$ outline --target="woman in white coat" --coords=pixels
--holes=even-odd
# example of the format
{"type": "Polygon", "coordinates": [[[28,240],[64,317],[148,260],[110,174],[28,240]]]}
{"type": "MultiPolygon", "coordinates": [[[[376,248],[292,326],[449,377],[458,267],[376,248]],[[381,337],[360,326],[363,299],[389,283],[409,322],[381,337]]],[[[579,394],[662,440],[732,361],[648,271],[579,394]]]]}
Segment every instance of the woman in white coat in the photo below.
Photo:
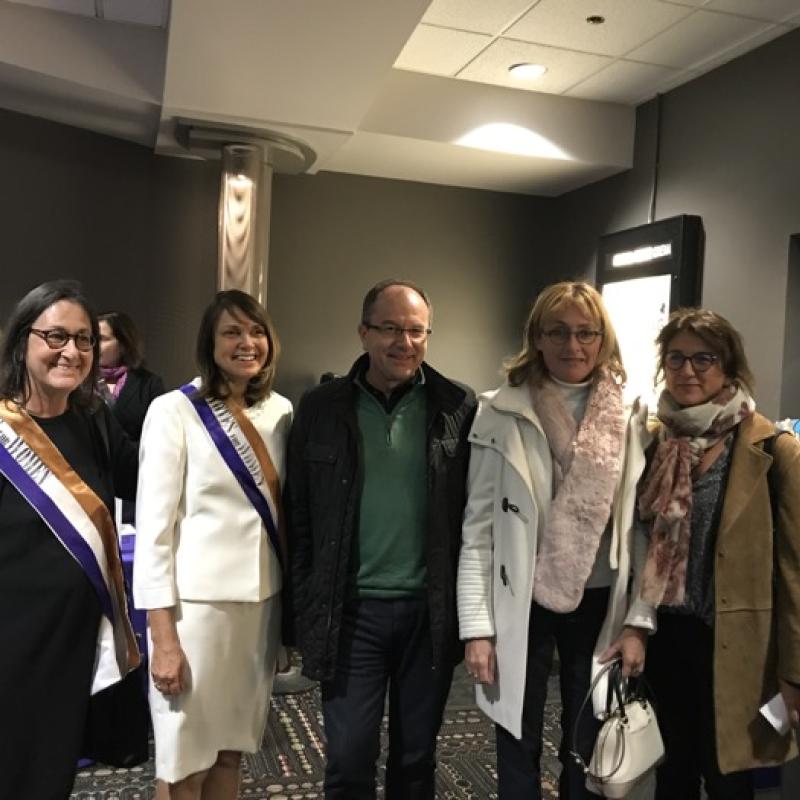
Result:
{"type": "MultiPolygon", "coordinates": [[[[498,389],[482,396],[470,436],[472,451],[458,580],[458,613],[467,669],[477,682],[477,703],[496,723],[498,786],[500,800],[541,798],[540,773],[543,715],[554,650],[558,647],[562,708],[562,730],[560,796],[563,800],[588,797],[583,773],[569,756],[576,713],[589,688],[592,663],[620,652],[626,674],[641,672],[644,660],[644,639],[653,625],[652,607],[629,603],[628,584],[633,562],[633,513],[636,484],[644,466],[646,408],[625,408],[621,392],[625,376],[614,331],[599,293],[586,283],[563,282],[548,287],[538,296],[525,326],[522,351],[506,364],[507,381],[498,389]]],[[[578,747],[588,762],[598,725],[588,713],[579,729],[578,747]]]]}
{"type": "Polygon", "coordinates": [[[280,494],[286,440],[291,420],[291,403],[271,390],[279,348],[277,337],[265,310],[250,296],[236,290],[220,292],[205,312],[198,335],[197,352],[200,380],[155,399],[146,415],[141,444],[133,592],[137,607],[149,609],[151,700],[159,796],[182,800],[232,800],[237,797],[241,751],[257,752],[263,734],[279,646],[281,566],[285,561],[280,494]]]}

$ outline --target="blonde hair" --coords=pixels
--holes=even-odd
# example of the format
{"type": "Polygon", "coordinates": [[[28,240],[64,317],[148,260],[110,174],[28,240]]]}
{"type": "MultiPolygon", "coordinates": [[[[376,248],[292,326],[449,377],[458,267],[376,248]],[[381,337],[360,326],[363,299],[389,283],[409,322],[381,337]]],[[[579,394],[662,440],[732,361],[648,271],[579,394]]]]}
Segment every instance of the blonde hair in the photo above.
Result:
{"type": "Polygon", "coordinates": [[[584,282],[563,281],[552,285],[544,289],[535,300],[524,327],[522,349],[514,356],[506,360],[503,365],[509,385],[518,386],[530,381],[536,385],[549,375],[541,353],[535,342],[542,337],[545,324],[553,315],[566,306],[573,305],[594,323],[603,334],[595,371],[604,367],[623,383],[626,377],[616,335],[601,296],[594,287],[584,282]]]}

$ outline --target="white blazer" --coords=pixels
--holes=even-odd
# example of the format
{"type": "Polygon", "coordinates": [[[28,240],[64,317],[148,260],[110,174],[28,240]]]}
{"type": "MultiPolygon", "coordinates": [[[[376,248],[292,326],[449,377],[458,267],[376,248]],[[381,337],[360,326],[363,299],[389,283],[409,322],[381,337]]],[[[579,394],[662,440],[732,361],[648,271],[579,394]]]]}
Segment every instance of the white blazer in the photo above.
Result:
{"type": "MultiPolygon", "coordinates": [[[[484,712],[516,737],[520,739],[527,662],[529,617],[532,603],[538,532],[547,517],[551,498],[552,464],[550,449],[539,420],[533,411],[527,386],[513,387],[506,385],[479,397],[479,408],[469,436],[471,447],[467,499],[457,585],[460,638],[494,638],[497,664],[496,684],[478,686],[476,701],[484,712]]],[[[645,464],[644,450],[649,440],[645,425],[647,409],[635,403],[628,420],[623,461],[612,507],[613,520],[610,564],[613,574],[608,611],[595,651],[599,653],[608,647],[625,623],[651,629],[655,628],[653,607],[637,602],[629,604],[628,581],[634,559],[634,572],[641,572],[648,544],[645,538],[634,547],[633,522],[636,486],[645,464]]]]}
{"type": "MultiPolygon", "coordinates": [[[[134,605],[145,609],[175,606],[176,600],[259,602],[281,590],[281,572],[262,521],[218,451],[188,398],[178,389],[154,399],[146,415],[140,446],[140,466],[136,508],[136,542],[133,583],[134,605]]],[[[285,449],[293,411],[290,401],[275,392],[244,411],[263,439],[282,483],[285,473],[285,449]]]]}

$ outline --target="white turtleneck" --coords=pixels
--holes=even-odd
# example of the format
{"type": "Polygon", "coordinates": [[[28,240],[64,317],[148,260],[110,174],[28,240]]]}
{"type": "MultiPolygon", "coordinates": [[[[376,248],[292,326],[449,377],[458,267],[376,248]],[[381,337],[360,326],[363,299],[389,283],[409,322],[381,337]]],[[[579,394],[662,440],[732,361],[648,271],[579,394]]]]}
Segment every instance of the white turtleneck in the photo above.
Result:
{"type": "Polygon", "coordinates": [[[562,395],[562,399],[567,409],[571,414],[577,426],[579,426],[584,416],[588,399],[592,384],[592,380],[590,379],[580,383],[569,383],[559,380],[551,375],[550,379],[562,395]]]}

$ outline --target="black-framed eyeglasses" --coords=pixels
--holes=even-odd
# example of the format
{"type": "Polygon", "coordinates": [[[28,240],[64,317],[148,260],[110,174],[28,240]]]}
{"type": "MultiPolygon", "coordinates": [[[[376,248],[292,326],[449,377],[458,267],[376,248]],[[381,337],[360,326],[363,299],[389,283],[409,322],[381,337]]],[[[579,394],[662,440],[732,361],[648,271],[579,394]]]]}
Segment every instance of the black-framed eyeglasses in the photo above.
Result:
{"type": "Polygon", "coordinates": [[[604,331],[600,330],[583,329],[583,328],[574,330],[564,326],[559,326],[547,331],[543,331],[543,335],[549,339],[554,344],[561,345],[565,344],[574,336],[579,343],[583,345],[589,345],[595,342],[598,337],[602,337],[604,331]]]}
{"type": "Polygon", "coordinates": [[[364,326],[368,329],[377,331],[380,336],[384,338],[393,340],[401,337],[407,335],[412,342],[419,343],[425,341],[427,337],[432,334],[432,330],[428,328],[418,327],[405,328],[388,323],[379,325],[364,323],[364,326]]]}
{"type": "Polygon", "coordinates": [[[65,348],[71,338],[74,342],[76,347],[79,351],[86,352],[91,351],[95,343],[95,336],[91,333],[83,331],[75,334],[71,334],[60,328],[56,328],[45,330],[31,328],[29,332],[44,340],[47,345],[50,349],[57,350],[65,348]]]}
{"type": "Polygon", "coordinates": [[[667,369],[676,372],[680,370],[688,360],[691,364],[693,369],[696,373],[701,373],[706,371],[719,361],[719,357],[713,353],[705,352],[699,352],[689,355],[685,355],[680,351],[674,350],[667,353],[664,359],[664,364],[667,369]]]}

